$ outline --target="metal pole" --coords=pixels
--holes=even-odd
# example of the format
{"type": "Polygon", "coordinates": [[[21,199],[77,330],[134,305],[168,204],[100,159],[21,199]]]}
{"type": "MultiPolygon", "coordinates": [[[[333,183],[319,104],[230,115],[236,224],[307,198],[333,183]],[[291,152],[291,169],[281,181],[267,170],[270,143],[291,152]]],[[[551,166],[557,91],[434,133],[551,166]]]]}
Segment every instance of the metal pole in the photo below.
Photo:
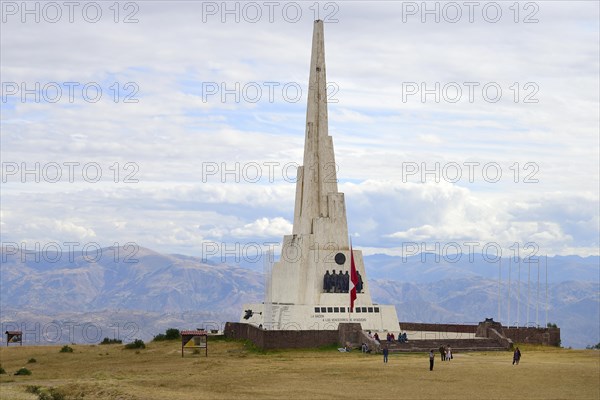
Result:
{"type": "Polygon", "coordinates": [[[507,302],[508,300],[507,307],[507,324],[509,328],[511,324],[510,313],[510,299],[511,279],[511,262],[512,256],[509,256],[508,275],[508,293],[507,302]]]}
{"type": "Polygon", "coordinates": [[[545,261],[545,323],[546,327],[548,323],[548,269],[547,260],[547,256],[546,254],[545,261]]]}
{"type": "Polygon", "coordinates": [[[499,270],[498,281],[498,322],[501,322],[501,258],[500,258],[498,263],[499,265],[498,272],[499,270]]]}
{"type": "Polygon", "coordinates": [[[530,272],[531,265],[529,257],[527,261],[528,270],[528,274],[527,293],[527,302],[526,317],[527,315],[526,322],[526,326],[528,326],[530,321],[530,272]]]}
{"type": "Polygon", "coordinates": [[[521,280],[520,282],[521,276],[521,260],[519,256],[518,263],[518,285],[517,290],[518,288],[517,299],[517,327],[519,327],[520,323],[520,292],[521,280]]]}
{"type": "Polygon", "coordinates": [[[536,308],[536,326],[539,327],[539,302],[540,282],[540,264],[538,260],[537,267],[537,289],[536,308]]]}

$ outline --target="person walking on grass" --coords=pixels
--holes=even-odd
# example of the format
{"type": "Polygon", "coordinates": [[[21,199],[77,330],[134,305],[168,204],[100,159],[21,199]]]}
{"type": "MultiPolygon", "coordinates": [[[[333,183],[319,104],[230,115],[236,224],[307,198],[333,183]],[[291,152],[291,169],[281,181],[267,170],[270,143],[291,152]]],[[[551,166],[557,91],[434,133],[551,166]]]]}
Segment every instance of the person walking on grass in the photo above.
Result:
{"type": "Polygon", "coordinates": [[[432,371],[434,366],[434,358],[435,356],[434,351],[432,348],[429,353],[429,357],[430,371],[432,371]]]}
{"type": "Polygon", "coordinates": [[[514,352],[513,357],[513,363],[511,364],[516,365],[514,364],[518,365],[521,357],[521,353],[518,346],[514,352]]]}
{"type": "Polygon", "coordinates": [[[389,350],[387,345],[386,344],[383,348],[383,360],[384,364],[387,364],[388,362],[388,358],[389,350]]]}

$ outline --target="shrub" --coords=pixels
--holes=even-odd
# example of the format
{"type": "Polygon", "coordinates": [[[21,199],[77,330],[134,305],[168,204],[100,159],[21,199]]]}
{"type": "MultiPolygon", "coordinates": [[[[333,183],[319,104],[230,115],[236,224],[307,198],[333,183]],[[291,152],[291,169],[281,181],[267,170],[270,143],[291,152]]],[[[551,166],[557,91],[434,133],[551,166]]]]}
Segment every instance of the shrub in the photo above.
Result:
{"type": "Polygon", "coordinates": [[[558,328],[557,324],[555,323],[548,322],[547,324],[547,328],[558,328]]]}
{"type": "Polygon", "coordinates": [[[62,353],[71,353],[73,352],[73,348],[67,345],[64,345],[59,352],[62,353]]]}
{"type": "Polygon", "coordinates": [[[166,338],[165,334],[160,333],[155,336],[154,335],[153,341],[162,341],[166,340],[166,338]]]}
{"type": "Polygon", "coordinates": [[[31,363],[35,363],[38,361],[34,358],[31,358],[26,362],[31,363]]]}
{"type": "Polygon", "coordinates": [[[128,349],[143,349],[146,347],[144,342],[140,339],[135,339],[134,342],[129,343],[125,345],[125,348],[128,349]]]}
{"type": "Polygon", "coordinates": [[[33,373],[30,370],[24,367],[22,367],[17,372],[16,371],[14,375],[30,375],[33,373]]]}
{"type": "Polygon", "coordinates": [[[51,388],[47,391],[41,392],[38,395],[38,399],[41,400],[64,400],[65,396],[61,393],[57,391],[53,388],[51,388]]]}
{"type": "Polygon", "coordinates": [[[30,393],[37,394],[39,400],[65,400],[65,396],[55,388],[50,388],[46,389],[39,386],[30,385],[32,386],[27,386],[26,391],[30,393]]]}
{"type": "Polygon", "coordinates": [[[41,387],[38,385],[27,385],[25,389],[26,392],[34,394],[38,394],[40,390],[41,387]]]}
{"type": "Polygon", "coordinates": [[[101,345],[114,344],[122,344],[122,340],[118,339],[110,339],[107,337],[105,337],[102,342],[100,342],[101,345]]]}
{"type": "Polygon", "coordinates": [[[6,374],[6,372],[4,368],[2,367],[0,367],[0,374],[6,374]]]}
{"type": "Polygon", "coordinates": [[[600,350],[600,341],[598,344],[594,345],[590,345],[586,346],[586,349],[595,350],[600,350]]]}
{"type": "Polygon", "coordinates": [[[180,331],[179,330],[174,328],[169,328],[171,329],[167,329],[165,335],[166,340],[174,340],[181,339],[180,331]]]}
{"type": "Polygon", "coordinates": [[[153,341],[175,340],[181,339],[180,331],[178,329],[174,328],[170,328],[166,330],[165,334],[160,333],[155,336],[154,335],[153,341]]]}

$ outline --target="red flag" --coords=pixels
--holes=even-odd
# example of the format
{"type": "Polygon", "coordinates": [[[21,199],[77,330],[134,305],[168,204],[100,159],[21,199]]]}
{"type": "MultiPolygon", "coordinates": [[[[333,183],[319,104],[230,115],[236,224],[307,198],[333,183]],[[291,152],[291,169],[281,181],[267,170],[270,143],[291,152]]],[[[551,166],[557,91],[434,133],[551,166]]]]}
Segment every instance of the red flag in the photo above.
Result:
{"type": "Polygon", "coordinates": [[[355,264],[354,259],[352,248],[352,244],[350,244],[351,258],[351,265],[350,278],[351,282],[350,295],[350,312],[353,312],[354,307],[354,303],[357,298],[356,285],[357,287],[358,281],[358,277],[355,264]]]}

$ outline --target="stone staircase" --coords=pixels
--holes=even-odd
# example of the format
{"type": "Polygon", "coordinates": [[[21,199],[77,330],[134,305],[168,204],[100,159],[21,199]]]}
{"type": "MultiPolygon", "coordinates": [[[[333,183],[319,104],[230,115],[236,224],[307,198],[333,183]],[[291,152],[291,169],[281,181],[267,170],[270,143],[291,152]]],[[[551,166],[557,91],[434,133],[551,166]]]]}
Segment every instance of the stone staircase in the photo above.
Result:
{"type": "Polygon", "coordinates": [[[388,345],[389,352],[429,352],[432,348],[438,356],[439,354],[438,349],[442,346],[451,346],[453,353],[457,353],[469,351],[503,351],[508,350],[498,340],[490,338],[476,338],[474,339],[436,339],[414,340],[410,340],[406,343],[403,343],[382,341],[380,346],[388,345]]]}

